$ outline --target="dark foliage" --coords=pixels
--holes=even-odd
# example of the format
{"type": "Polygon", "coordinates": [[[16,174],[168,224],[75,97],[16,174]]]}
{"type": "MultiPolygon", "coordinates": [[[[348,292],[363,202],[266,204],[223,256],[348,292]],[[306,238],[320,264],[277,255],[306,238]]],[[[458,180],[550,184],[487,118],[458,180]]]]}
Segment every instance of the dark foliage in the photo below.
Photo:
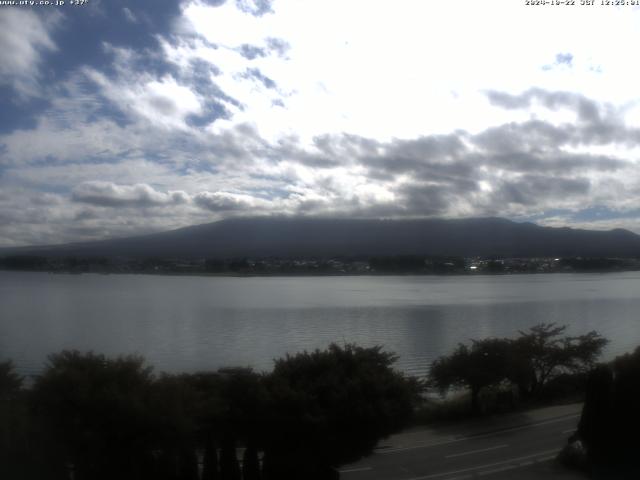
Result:
{"type": "Polygon", "coordinates": [[[278,478],[299,478],[303,472],[317,471],[352,461],[371,452],[378,440],[403,427],[411,416],[414,406],[419,400],[420,384],[391,368],[397,356],[383,351],[381,347],[363,348],[348,344],[342,347],[333,343],[327,350],[302,353],[276,361],[274,370],[268,381],[271,400],[272,422],[267,450],[274,471],[278,473],[278,478]],[[277,469],[287,458],[289,467],[296,463],[294,472],[282,472],[277,469]],[[295,445],[290,441],[296,437],[295,445]]]}
{"type": "Polygon", "coordinates": [[[261,477],[260,472],[260,464],[258,456],[258,451],[253,441],[247,445],[247,447],[243,455],[243,472],[242,476],[243,480],[260,480],[261,477]]]}
{"type": "Polygon", "coordinates": [[[0,401],[5,402],[13,399],[20,393],[24,379],[16,373],[14,365],[11,361],[5,361],[0,363],[0,401]]]}
{"type": "Polygon", "coordinates": [[[0,267],[12,270],[41,270],[45,268],[47,264],[47,260],[44,256],[26,255],[15,255],[13,256],[9,256],[0,259],[0,267]]]}
{"type": "Polygon", "coordinates": [[[410,417],[419,392],[419,383],[391,369],[395,356],[380,349],[333,345],[327,350],[301,354],[277,360],[273,374],[260,374],[241,368],[191,374],[154,375],[141,358],[135,356],[111,358],[96,354],[65,351],[49,357],[49,363],[30,390],[24,389],[10,362],[0,363],[0,478],[52,480],[96,480],[117,478],[124,480],[194,480],[323,479],[336,478],[335,466],[369,452],[380,438],[402,427],[410,417]]]}
{"type": "Polygon", "coordinates": [[[441,357],[433,362],[431,366],[429,379],[431,385],[437,388],[443,393],[451,387],[467,387],[471,393],[471,407],[474,412],[480,412],[479,396],[482,388],[498,384],[507,378],[508,372],[508,360],[511,343],[508,339],[486,339],[482,340],[473,340],[470,347],[460,343],[451,355],[441,357]]]}
{"type": "Polygon", "coordinates": [[[562,374],[570,373],[574,374],[588,372],[594,365],[608,341],[593,330],[582,336],[562,336],[566,330],[567,326],[557,326],[553,323],[536,325],[525,332],[520,332],[520,337],[512,342],[511,356],[509,360],[510,368],[509,377],[518,388],[520,395],[526,399],[538,395],[545,386],[548,381],[562,374]]]}
{"type": "Polygon", "coordinates": [[[12,361],[0,362],[0,478],[15,478],[22,464],[28,460],[25,454],[29,446],[27,433],[29,428],[27,412],[24,400],[24,394],[22,390],[23,378],[16,373],[12,361]]]}
{"type": "Polygon", "coordinates": [[[640,426],[640,347],[633,353],[617,357],[611,365],[602,366],[594,370],[589,377],[587,394],[578,430],[579,437],[584,442],[596,478],[619,479],[629,480],[640,478],[640,444],[638,437],[640,426]]]}
{"type": "Polygon", "coordinates": [[[32,394],[35,412],[44,429],[45,440],[55,446],[52,469],[60,470],[66,467],[73,469],[77,480],[94,480],[115,478],[128,479],[145,478],[152,458],[152,429],[147,407],[149,390],[152,381],[151,370],[140,357],[125,357],[109,360],[102,355],[84,354],[74,351],[67,351],[49,357],[49,364],[44,373],[35,383],[32,394]]]}
{"type": "Polygon", "coordinates": [[[472,341],[470,346],[459,344],[453,353],[439,358],[432,363],[429,379],[429,384],[443,393],[453,387],[470,389],[471,397],[471,409],[478,414],[481,410],[480,394],[483,388],[504,384],[517,387],[521,399],[526,400],[551,396],[555,393],[560,396],[563,388],[568,393],[581,389],[583,384],[582,376],[594,366],[607,341],[595,331],[579,336],[562,336],[567,327],[550,324],[538,324],[525,332],[520,332],[520,336],[514,340],[492,338],[472,341]]]}

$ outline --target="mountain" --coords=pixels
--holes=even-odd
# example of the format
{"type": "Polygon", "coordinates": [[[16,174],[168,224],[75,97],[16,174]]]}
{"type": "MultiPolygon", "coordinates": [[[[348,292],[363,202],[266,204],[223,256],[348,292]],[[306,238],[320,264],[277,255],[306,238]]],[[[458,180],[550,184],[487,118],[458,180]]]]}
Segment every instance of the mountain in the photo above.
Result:
{"type": "Polygon", "coordinates": [[[631,257],[640,256],[640,236],[625,230],[595,231],[567,228],[542,227],[531,223],[518,223],[499,218],[386,220],[372,219],[343,219],[276,217],[230,219],[150,235],[53,246],[1,249],[0,255],[21,254],[52,256],[93,256],[143,258],[148,257],[190,258],[363,256],[413,254],[443,256],[553,257],[588,256],[631,257]]]}

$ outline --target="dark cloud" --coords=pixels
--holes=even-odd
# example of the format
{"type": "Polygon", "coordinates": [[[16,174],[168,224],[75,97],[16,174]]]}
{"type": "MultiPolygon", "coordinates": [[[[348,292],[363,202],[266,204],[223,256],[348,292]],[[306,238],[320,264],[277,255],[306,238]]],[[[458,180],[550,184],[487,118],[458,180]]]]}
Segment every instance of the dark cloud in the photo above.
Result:
{"type": "MultiPolygon", "coordinates": [[[[326,135],[315,137],[312,150],[299,148],[295,138],[280,143],[273,153],[314,168],[361,166],[366,169],[366,176],[370,182],[394,182],[394,204],[341,200],[342,209],[360,215],[420,216],[447,215],[461,205],[478,214],[504,215],[514,208],[533,208],[553,202],[560,204],[583,202],[593,194],[591,178],[594,174],[613,174],[631,168],[629,161],[609,155],[600,155],[571,149],[595,143],[602,144],[614,143],[630,136],[634,131],[619,132],[614,128],[616,116],[608,113],[607,108],[579,95],[534,90],[524,95],[516,96],[495,92],[493,96],[497,103],[525,107],[535,97],[555,109],[562,105],[572,109],[586,121],[575,124],[554,125],[539,119],[493,127],[474,135],[461,131],[446,135],[432,135],[409,140],[395,140],[384,142],[352,135],[326,135]],[[605,128],[596,133],[595,126],[604,124],[605,128]],[[605,127],[609,121],[612,128],[605,127]]],[[[322,208],[322,201],[305,205],[306,212],[322,208]]],[[[333,184],[327,183],[322,188],[333,192],[333,184]]]]}
{"type": "Polygon", "coordinates": [[[405,210],[411,215],[415,215],[432,216],[445,214],[451,206],[452,196],[456,196],[456,191],[444,185],[424,184],[420,184],[412,183],[400,189],[399,194],[402,199],[402,204],[405,210]]]}
{"type": "Polygon", "coordinates": [[[577,113],[579,120],[590,123],[601,122],[600,111],[596,102],[576,93],[559,91],[552,92],[537,88],[532,88],[519,95],[512,95],[504,92],[492,91],[486,92],[488,99],[492,105],[508,109],[522,109],[530,107],[533,101],[537,101],[547,108],[554,110],[561,108],[567,108],[573,110],[577,113]]]}
{"type": "Polygon", "coordinates": [[[563,178],[544,175],[539,175],[532,174],[528,175],[524,175],[516,179],[508,181],[502,181],[494,193],[493,198],[494,205],[499,206],[506,207],[510,204],[516,204],[526,206],[534,206],[549,200],[558,199],[564,199],[568,197],[583,197],[589,194],[591,185],[589,180],[585,178],[563,178]]]}
{"type": "Polygon", "coordinates": [[[536,120],[530,120],[522,123],[511,123],[489,128],[473,137],[473,143],[486,151],[507,154],[529,150],[542,151],[558,148],[562,145],[572,142],[576,134],[573,125],[558,127],[547,122],[536,120]]]}
{"type": "Polygon", "coordinates": [[[244,57],[249,60],[254,60],[255,58],[264,57],[268,54],[263,48],[252,45],[247,44],[243,44],[239,49],[240,54],[244,57]]]}
{"type": "Polygon", "coordinates": [[[245,210],[251,207],[251,205],[248,201],[233,195],[223,192],[202,192],[194,196],[194,202],[200,207],[213,212],[235,212],[245,210]]]}
{"type": "Polygon", "coordinates": [[[242,73],[242,78],[250,79],[258,82],[262,84],[265,88],[270,89],[275,89],[277,86],[275,82],[270,78],[265,75],[257,68],[247,68],[243,74],[242,73]]]}
{"type": "Polygon", "coordinates": [[[214,101],[208,103],[203,113],[191,115],[186,118],[187,125],[194,127],[203,127],[211,124],[220,119],[227,119],[231,118],[231,114],[223,104],[214,101]]]}
{"type": "Polygon", "coordinates": [[[243,111],[244,106],[240,101],[224,92],[213,79],[221,73],[218,67],[208,62],[198,59],[191,61],[188,69],[180,74],[178,78],[185,84],[204,98],[206,102],[202,113],[195,115],[191,115],[186,119],[188,126],[198,127],[202,127],[210,124],[219,119],[229,119],[232,115],[226,105],[231,105],[243,111]]]}
{"type": "MultiPolygon", "coordinates": [[[[511,124],[512,133],[517,134],[518,140],[512,140],[512,144],[523,140],[531,142],[535,138],[539,139],[545,136],[549,139],[555,139],[556,144],[568,144],[573,146],[590,145],[622,144],[628,147],[635,147],[640,141],[640,130],[634,127],[627,127],[624,120],[624,107],[616,108],[607,104],[600,104],[582,95],[569,92],[550,92],[538,88],[534,88],[517,95],[493,91],[486,92],[488,99],[492,105],[508,109],[525,109],[530,107],[534,100],[552,111],[562,108],[575,112],[578,122],[554,126],[540,122],[531,121],[527,123],[511,124]],[[531,127],[532,131],[523,131],[531,127]]],[[[501,125],[500,129],[505,130],[501,125]]]]}
{"type": "Polygon", "coordinates": [[[520,109],[529,108],[531,99],[530,94],[526,93],[519,95],[514,95],[498,91],[490,90],[485,92],[489,101],[492,105],[507,109],[520,109]]]}
{"type": "Polygon", "coordinates": [[[220,69],[212,63],[199,59],[194,59],[190,61],[189,68],[179,74],[182,79],[189,83],[193,84],[194,89],[199,92],[206,92],[213,83],[212,78],[221,74],[220,69]]]}
{"type": "Polygon", "coordinates": [[[160,95],[153,95],[148,100],[149,104],[155,111],[160,113],[166,116],[171,116],[176,114],[178,110],[176,103],[170,98],[160,95]]]}
{"type": "Polygon", "coordinates": [[[182,204],[188,202],[188,196],[183,192],[160,192],[145,184],[127,185],[119,185],[109,182],[94,181],[83,183],[75,188],[72,193],[72,201],[104,207],[153,207],[182,204]]]}
{"type": "Polygon", "coordinates": [[[291,48],[289,43],[282,39],[273,37],[270,37],[266,39],[268,49],[272,52],[274,52],[283,58],[291,48]]]}
{"type": "MultiPolygon", "coordinates": [[[[465,189],[469,186],[466,179],[474,176],[476,167],[471,160],[472,156],[463,142],[470,136],[462,131],[449,135],[439,135],[427,136],[412,140],[395,140],[386,143],[351,135],[317,137],[313,143],[323,154],[322,159],[325,164],[354,163],[367,168],[369,177],[378,180],[388,180],[400,175],[410,174],[414,179],[446,183],[452,185],[462,184],[465,189]]],[[[305,164],[310,159],[305,157],[305,164]]]]}

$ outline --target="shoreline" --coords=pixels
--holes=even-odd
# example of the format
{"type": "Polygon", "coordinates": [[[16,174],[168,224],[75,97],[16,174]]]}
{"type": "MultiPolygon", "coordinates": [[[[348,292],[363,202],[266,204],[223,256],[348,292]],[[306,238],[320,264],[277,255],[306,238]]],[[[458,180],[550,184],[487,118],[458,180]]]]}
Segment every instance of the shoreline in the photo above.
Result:
{"type": "Polygon", "coordinates": [[[80,275],[84,274],[101,275],[138,275],[161,276],[206,277],[249,278],[267,278],[271,277],[282,278],[336,277],[472,277],[505,276],[541,275],[564,274],[606,274],[636,272],[640,272],[639,268],[629,269],[553,271],[518,272],[457,272],[445,273],[395,272],[362,272],[290,273],[245,273],[223,272],[186,272],[168,271],[164,272],[154,271],[86,271],[40,270],[12,269],[0,268],[0,272],[35,273],[47,273],[53,275],[80,275]]]}

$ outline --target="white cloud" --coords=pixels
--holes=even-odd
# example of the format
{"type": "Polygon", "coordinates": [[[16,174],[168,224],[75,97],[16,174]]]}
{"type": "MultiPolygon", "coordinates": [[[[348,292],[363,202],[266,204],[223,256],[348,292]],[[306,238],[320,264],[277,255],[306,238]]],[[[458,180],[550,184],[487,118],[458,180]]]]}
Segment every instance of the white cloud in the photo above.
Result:
{"type": "Polygon", "coordinates": [[[50,32],[60,20],[60,16],[55,14],[44,17],[39,16],[35,12],[18,8],[4,8],[0,17],[0,84],[9,84],[20,94],[26,96],[45,96],[44,92],[39,89],[39,68],[42,62],[42,55],[47,52],[56,51],[57,47],[50,36],[50,32]]]}
{"type": "Polygon", "coordinates": [[[220,84],[248,107],[234,117],[237,122],[255,122],[262,134],[272,139],[280,135],[294,133],[308,140],[318,134],[347,132],[380,139],[409,138],[428,133],[446,133],[458,128],[475,132],[513,119],[513,115],[490,107],[480,92],[489,88],[517,93],[535,84],[546,89],[580,91],[598,99],[621,103],[635,98],[640,73],[633,66],[622,44],[631,45],[637,40],[638,9],[570,8],[553,10],[529,8],[520,3],[507,0],[486,3],[471,1],[429,3],[419,0],[403,2],[401,6],[379,1],[328,1],[304,4],[294,0],[280,0],[274,4],[274,14],[259,18],[243,14],[230,1],[218,8],[194,1],[184,11],[184,18],[194,32],[220,48],[183,50],[180,55],[198,55],[216,64],[222,72],[220,84]],[[231,50],[243,44],[263,45],[268,37],[284,38],[291,46],[286,61],[273,55],[252,60],[287,93],[283,109],[273,109],[263,94],[259,95],[234,80],[232,72],[241,71],[246,62],[231,50]],[[573,68],[545,71],[543,67],[556,59],[559,53],[572,56],[573,68]],[[616,88],[611,88],[611,76],[617,79],[616,88]]]}
{"type": "Polygon", "coordinates": [[[188,130],[187,119],[189,115],[202,113],[202,99],[191,89],[187,86],[179,84],[177,80],[170,75],[166,75],[160,78],[156,78],[148,73],[135,68],[137,56],[133,51],[124,49],[107,46],[107,50],[114,53],[114,58],[119,75],[115,78],[111,78],[99,71],[87,67],[84,72],[87,77],[101,88],[101,92],[106,98],[120,109],[134,116],[140,117],[151,124],[169,129],[188,130]]]}
{"type": "Polygon", "coordinates": [[[138,20],[136,16],[129,8],[125,7],[124,7],[122,11],[125,18],[128,22],[133,23],[138,23],[138,20]]]}
{"type": "MultiPolygon", "coordinates": [[[[560,209],[574,212],[597,205],[630,213],[640,201],[640,180],[637,174],[640,110],[636,92],[640,75],[623,46],[637,44],[639,11],[629,8],[532,8],[511,0],[442,2],[408,0],[399,5],[373,0],[307,2],[276,0],[272,12],[259,17],[241,11],[232,0],[217,8],[198,1],[185,3],[172,31],[157,35],[159,49],[137,51],[129,45],[103,44],[111,68],[76,66],[73,81],[51,88],[51,105],[35,120],[35,126],[0,135],[0,189],[15,192],[0,200],[0,217],[7,219],[0,243],[32,242],[40,236],[48,241],[139,233],[210,221],[230,215],[274,213],[373,216],[447,216],[502,215],[526,217],[560,209]],[[599,114],[598,123],[579,112],[580,105],[593,105],[599,114]],[[505,108],[505,102],[522,100],[523,91],[530,101],[519,108],[505,108]],[[499,92],[504,102],[488,101],[487,91],[499,92]]],[[[0,20],[9,28],[0,30],[0,36],[16,48],[0,50],[0,76],[27,94],[35,93],[44,54],[56,50],[51,34],[54,23],[27,10],[9,9],[0,20]]],[[[126,8],[121,11],[121,20],[149,22],[126,8]]],[[[638,224],[623,218],[621,225],[638,224]]]]}

